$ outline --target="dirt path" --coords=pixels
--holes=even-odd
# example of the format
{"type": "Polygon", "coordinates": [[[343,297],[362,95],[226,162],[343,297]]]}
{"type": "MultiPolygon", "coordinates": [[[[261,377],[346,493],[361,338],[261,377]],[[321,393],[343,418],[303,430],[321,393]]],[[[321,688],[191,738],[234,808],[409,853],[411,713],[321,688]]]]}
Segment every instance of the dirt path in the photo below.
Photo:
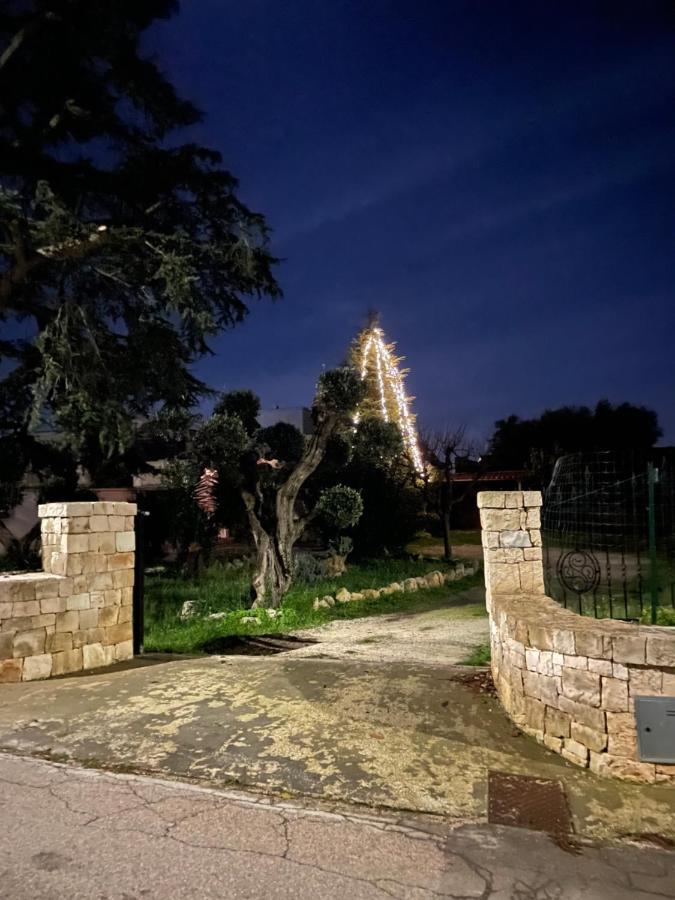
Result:
{"type": "Polygon", "coordinates": [[[467,659],[476,647],[488,643],[489,627],[485,610],[484,587],[476,587],[449,596],[447,606],[408,613],[395,613],[349,620],[337,620],[316,628],[295,632],[296,636],[316,640],[316,644],[304,646],[288,654],[294,657],[318,657],[328,659],[362,659],[372,661],[393,661],[440,665],[457,664],[467,659]]]}

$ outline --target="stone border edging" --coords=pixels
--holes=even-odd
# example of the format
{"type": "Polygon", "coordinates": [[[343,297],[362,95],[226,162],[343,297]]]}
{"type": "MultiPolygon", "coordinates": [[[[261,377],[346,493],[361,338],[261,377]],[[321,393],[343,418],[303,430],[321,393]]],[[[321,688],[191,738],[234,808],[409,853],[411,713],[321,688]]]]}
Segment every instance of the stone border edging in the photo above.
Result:
{"type": "Polygon", "coordinates": [[[472,564],[458,563],[453,570],[445,573],[438,570],[433,571],[423,576],[412,577],[399,582],[395,582],[378,589],[365,589],[355,592],[350,592],[344,587],[338,590],[335,595],[326,595],[313,601],[312,608],[315,610],[332,607],[337,603],[345,603],[376,599],[398,593],[410,593],[444,585],[474,574],[478,571],[478,567],[472,564]]]}

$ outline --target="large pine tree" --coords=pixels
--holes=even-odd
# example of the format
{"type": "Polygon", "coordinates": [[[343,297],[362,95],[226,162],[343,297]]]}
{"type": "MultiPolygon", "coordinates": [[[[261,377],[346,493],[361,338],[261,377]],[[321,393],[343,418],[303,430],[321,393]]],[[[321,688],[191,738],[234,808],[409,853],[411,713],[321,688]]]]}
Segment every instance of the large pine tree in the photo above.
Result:
{"type": "Polygon", "coordinates": [[[67,435],[75,449],[93,438],[105,453],[122,450],[131,436],[133,420],[160,406],[189,407],[205,388],[189,370],[192,363],[208,351],[209,338],[244,318],[250,297],[278,294],[264,217],[249,210],[236,196],[237,181],[223,166],[218,152],[180,140],[181,130],[199,120],[199,110],[179,96],[153,60],[139,49],[143,33],[155,20],[175,14],[178,3],[167,0],[9,0],[0,10],[0,376],[0,435],[26,433],[27,423],[45,416],[67,435]]]}

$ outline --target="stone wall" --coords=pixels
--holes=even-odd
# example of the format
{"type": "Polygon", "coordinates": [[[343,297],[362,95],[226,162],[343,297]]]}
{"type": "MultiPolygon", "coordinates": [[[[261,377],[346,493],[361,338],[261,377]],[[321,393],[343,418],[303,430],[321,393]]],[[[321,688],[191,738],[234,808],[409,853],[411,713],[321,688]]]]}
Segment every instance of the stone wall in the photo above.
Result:
{"type": "Polygon", "coordinates": [[[485,561],[485,574],[491,634],[492,673],[501,702],[513,721],[524,731],[571,762],[603,775],[650,782],[659,781],[675,784],[675,766],[638,761],[634,706],[635,696],[675,696],[675,628],[634,625],[608,619],[598,620],[578,615],[545,596],[539,518],[541,495],[537,492],[486,492],[478,494],[485,561]]]}
{"type": "Polygon", "coordinates": [[[0,576],[0,682],[34,680],[104,666],[132,657],[132,609],[135,545],[134,519],[137,505],[123,502],[77,502],[42,504],[38,511],[41,521],[43,572],[0,576]]]}

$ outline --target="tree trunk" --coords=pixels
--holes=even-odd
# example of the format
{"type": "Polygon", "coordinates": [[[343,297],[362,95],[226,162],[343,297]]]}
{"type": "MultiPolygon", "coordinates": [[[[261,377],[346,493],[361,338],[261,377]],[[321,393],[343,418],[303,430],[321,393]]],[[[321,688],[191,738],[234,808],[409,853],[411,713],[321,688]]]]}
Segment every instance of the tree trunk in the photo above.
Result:
{"type": "Polygon", "coordinates": [[[443,531],[444,547],[444,557],[446,561],[450,561],[452,556],[451,535],[450,523],[452,504],[452,459],[451,452],[446,449],[444,464],[444,481],[441,491],[441,511],[443,531]]]}
{"type": "Polygon", "coordinates": [[[284,556],[280,551],[274,539],[264,533],[262,539],[258,541],[255,573],[253,577],[251,590],[253,602],[251,608],[278,608],[290,586],[292,581],[292,571],[284,561],[284,556]]]}
{"type": "Polygon", "coordinates": [[[328,415],[319,422],[301,458],[286,480],[277,490],[275,509],[276,514],[273,526],[264,527],[262,518],[263,499],[258,487],[255,494],[245,490],[242,494],[257,551],[256,566],[251,588],[252,608],[278,608],[292,583],[294,566],[293,552],[295,544],[304,531],[312,516],[302,519],[296,515],[295,505],[300,489],[316,469],[323,458],[328,440],[336,425],[336,417],[328,415]]]}

